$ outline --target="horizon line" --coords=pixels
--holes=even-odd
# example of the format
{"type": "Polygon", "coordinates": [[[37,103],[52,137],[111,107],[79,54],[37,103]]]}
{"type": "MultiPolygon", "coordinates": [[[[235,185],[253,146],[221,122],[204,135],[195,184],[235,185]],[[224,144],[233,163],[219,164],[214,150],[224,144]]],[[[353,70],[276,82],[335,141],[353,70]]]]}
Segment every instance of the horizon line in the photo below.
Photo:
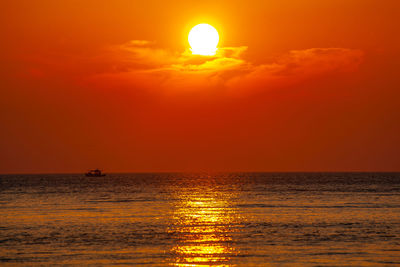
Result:
{"type": "MultiPolygon", "coordinates": [[[[103,173],[107,174],[188,174],[209,173],[221,173],[219,174],[226,173],[400,173],[400,170],[394,171],[366,171],[358,170],[356,171],[128,171],[124,171],[118,172],[119,171],[105,172],[103,173]]],[[[60,175],[71,174],[76,175],[85,174],[85,172],[17,172],[1,173],[0,171],[0,175],[60,175]]]]}

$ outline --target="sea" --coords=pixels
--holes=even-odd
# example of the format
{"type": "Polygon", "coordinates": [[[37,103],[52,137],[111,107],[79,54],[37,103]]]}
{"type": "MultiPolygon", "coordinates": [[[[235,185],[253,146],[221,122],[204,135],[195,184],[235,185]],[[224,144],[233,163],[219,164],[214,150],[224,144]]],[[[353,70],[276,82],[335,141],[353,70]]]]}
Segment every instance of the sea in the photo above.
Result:
{"type": "Polygon", "coordinates": [[[5,266],[344,266],[400,266],[400,173],[143,173],[139,174],[109,174],[104,177],[86,177],[80,174],[0,175],[0,265],[5,266]]]}

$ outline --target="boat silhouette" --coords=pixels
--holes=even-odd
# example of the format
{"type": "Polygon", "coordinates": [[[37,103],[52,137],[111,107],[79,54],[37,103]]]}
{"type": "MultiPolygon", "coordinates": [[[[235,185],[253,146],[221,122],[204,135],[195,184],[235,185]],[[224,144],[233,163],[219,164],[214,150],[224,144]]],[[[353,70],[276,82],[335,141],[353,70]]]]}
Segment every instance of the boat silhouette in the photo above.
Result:
{"type": "Polygon", "coordinates": [[[87,176],[90,177],[102,177],[107,175],[103,173],[102,172],[100,169],[92,169],[94,170],[90,170],[84,174],[87,176]]]}

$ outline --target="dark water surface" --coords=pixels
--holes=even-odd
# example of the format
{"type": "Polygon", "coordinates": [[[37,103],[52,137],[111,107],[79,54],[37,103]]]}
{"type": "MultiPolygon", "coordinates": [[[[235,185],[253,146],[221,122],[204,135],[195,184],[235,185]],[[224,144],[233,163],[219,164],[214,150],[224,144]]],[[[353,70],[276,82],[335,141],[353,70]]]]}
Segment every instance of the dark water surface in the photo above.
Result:
{"type": "Polygon", "coordinates": [[[225,174],[111,174],[105,177],[93,178],[76,175],[0,175],[0,265],[96,265],[203,266],[389,266],[400,265],[400,174],[392,173],[241,173],[225,174]]]}

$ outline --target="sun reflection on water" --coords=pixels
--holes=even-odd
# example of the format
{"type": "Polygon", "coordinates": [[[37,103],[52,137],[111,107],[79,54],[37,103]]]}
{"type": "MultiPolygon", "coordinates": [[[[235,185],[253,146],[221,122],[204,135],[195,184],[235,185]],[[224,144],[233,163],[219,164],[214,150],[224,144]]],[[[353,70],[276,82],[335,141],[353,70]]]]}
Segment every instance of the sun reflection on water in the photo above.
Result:
{"type": "Polygon", "coordinates": [[[232,256],[238,254],[238,250],[232,245],[232,235],[236,230],[234,225],[237,220],[237,210],[231,206],[231,201],[232,196],[208,188],[205,190],[189,190],[186,192],[182,192],[176,197],[179,199],[173,217],[173,225],[169,229],[177,235],[177,244],[173,247],[172,252],[175,257],[173,265],[178,266],[230,266],[232,256]]]}

